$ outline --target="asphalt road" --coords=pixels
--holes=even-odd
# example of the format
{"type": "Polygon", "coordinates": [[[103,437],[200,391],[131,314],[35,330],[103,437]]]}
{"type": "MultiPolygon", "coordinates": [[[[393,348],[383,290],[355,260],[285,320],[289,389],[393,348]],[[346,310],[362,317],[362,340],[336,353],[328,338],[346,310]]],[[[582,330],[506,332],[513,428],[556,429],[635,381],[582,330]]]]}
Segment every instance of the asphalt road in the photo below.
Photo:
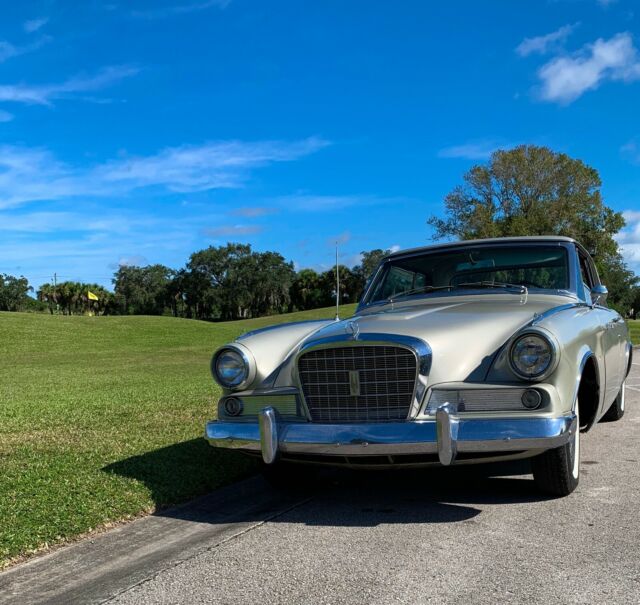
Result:
{"type": "Polygon", "coordinates": [[[111,603],[116,604],[241,603],[368,603],[563,603],[640,604],[640,358],[628,380],[627,413],[621,422],[597,425],[582,441],[582,477],[578,489],[569,498],[542,499],[535,489],[522,463],[489,469],[481,467],[405,473],[329,474],[309,493],[279,494],[256,477],[164,514],[137,521],[102,536],[59,551],[0,574],[0,603],[111,603]]]}

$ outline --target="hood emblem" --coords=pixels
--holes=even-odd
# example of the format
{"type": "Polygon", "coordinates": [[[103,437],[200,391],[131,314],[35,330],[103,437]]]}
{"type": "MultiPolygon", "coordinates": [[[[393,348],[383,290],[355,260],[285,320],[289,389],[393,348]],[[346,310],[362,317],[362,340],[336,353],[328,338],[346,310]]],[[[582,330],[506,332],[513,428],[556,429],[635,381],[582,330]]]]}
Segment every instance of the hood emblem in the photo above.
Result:
{"type": "Polygon", "coordinates": [[[357,340],[358,336],[360,332],[360,328],[357,322],[355,321],[350,321],[345,325],[345,330],[350,333],[353,340],[357,340]]]}

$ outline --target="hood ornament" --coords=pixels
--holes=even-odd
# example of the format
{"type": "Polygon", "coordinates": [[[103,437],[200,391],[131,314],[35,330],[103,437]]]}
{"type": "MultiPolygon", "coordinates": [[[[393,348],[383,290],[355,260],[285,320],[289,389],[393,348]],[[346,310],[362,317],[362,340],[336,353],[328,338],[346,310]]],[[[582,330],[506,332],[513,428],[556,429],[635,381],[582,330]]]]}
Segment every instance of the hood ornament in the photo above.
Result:
{"type": "Polygon", "coordinates": [[[345,329],[346,331],[351,333],[351,337],[353,340],[357,340],[360,332],[360,328],[357,322],[358,321],[350,321],[346,323],[345,329]]]}

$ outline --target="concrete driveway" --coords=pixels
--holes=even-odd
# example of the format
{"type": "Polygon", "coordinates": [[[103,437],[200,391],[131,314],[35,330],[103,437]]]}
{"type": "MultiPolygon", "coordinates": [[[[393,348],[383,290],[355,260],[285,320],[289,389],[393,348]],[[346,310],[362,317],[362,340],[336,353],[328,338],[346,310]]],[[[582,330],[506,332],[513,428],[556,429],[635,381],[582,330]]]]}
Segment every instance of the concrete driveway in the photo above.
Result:
{"type": "Polygon", "coordinates": [[[283,495],[270,489],[259,477],[247,480],[177,509],[143,519],[0,574],[0,603],[113,603],[124,604],[219,603],[461,603],[640,603],[640,358],[627,382],[628,411],[621,422],[601,424],[583,438],[581,486],[565,499],[543,499],[537,493],[523,463],[487,468],[480,467],[404,473],[330,474],[316,491],[283,495]]]}

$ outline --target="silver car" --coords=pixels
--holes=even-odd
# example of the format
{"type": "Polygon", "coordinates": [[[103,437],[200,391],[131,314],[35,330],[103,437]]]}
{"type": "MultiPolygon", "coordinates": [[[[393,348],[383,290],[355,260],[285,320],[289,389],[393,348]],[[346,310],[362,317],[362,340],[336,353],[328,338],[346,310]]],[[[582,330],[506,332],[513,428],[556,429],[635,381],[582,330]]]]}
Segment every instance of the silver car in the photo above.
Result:
{"type": "Polygon", "coordinates": [[[450,465],[530,457],[534,480],[542,491],[556,495],[569,495],[578,484],[580,469],[580,432],[587,432],[601,420],[620,420],[625,408],[624,382],[631,366],[632,349],[627,326],[619,314],[606,306],[607,292],[587,251],[577,241],[562,237],[522,237],[448,243],[393,253],[384,259],[370,279],[355,315],[349,319],[300,322],[271,327],[246,334],[218,350],[212,358],[212,374],[224,391],[218,405],[218,418],[206,425],[206,438],[214,447],[235,449],[261,456],[271,476],[288,472],[286,462],[345,464],[353,466],[450,465]]]}

